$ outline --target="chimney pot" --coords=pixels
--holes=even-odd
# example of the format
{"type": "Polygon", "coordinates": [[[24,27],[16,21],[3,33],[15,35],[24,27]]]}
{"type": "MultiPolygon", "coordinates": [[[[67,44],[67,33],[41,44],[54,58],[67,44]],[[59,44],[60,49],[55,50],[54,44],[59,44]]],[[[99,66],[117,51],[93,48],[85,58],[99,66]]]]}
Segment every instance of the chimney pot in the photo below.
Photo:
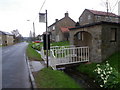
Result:
{"type": "Polygon", "coordinates": [[[65,17],[68,17],[69,16],[68,11],[65,13],[65,17]]]}
{"type": "Polygon", "coordinates": [[[55,19],[55,22],[58,22],[58,19],[55,19]]]}

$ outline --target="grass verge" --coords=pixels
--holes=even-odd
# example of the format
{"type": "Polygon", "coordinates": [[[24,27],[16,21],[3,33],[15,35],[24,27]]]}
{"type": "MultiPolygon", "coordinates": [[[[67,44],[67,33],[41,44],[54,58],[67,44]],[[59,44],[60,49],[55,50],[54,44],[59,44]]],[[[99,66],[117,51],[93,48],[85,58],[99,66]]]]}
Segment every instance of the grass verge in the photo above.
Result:
{"type": "MultiPolygon", "coordinates": [[[[120,58],[120,52],[117,52],[115,53],[108,58],[104,61],[101,63],[100,62],[101,65],[105,63],[105,61],[108,61],[110,65],[118,71],[120,72],[120,68],[119,70],[120,66],[120,60],[119,62],[120,58]]],[[[98,63],[92,63],[90,64],[81,64],[78,68],[77,66],[77,70],[79,70],[79,71],[87,74],[91,77],[95,77],[94,76],[93,70],[96,68],[96,64],[98,63]]]]}
{"type": "Polygon", "coordinates": [[[53,70],[49,68],[45,68],[43,69],[36,74],[35,76],[35,80],[37,84],[37,87],[40,88],[80,88],[80,87],[73,79],[68,76],[63,72],[55,70],[53,70]]]}
{"type": "MultiPolygon", "coordinates": [[[[97,63],[93,63],[89,64],[82,64],[78,67],[76,69],[81,72],[88,75],[90,77],[94,79],[97,77],[95,73],[96,72],[92,72],[95,70],[97,63]]],[[[105,61],[109,61],[108,62],[110,65],[111,66],[114,68],[116,68],[114,69],[120,73],[120,52],[117,52],[115,53],[108,58],[106,60],[101,63],[98,64],[103,65],[105,64],[105,61]]]]}
{"type": "Polygon", "coordinates": [[[41,55],[37,52],[35,51],[36,50],[31,47],[33,45],[30,43],[27,48],[27,51],[26,52],[29,59],[30,60],[38,61],[42,61],[41,55]]]}

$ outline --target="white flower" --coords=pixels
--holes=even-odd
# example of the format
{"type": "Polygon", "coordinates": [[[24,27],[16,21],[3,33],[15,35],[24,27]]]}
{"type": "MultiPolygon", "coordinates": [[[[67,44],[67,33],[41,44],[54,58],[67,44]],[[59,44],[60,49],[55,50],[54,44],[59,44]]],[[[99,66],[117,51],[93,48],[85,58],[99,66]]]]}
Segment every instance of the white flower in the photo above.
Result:
{"type": "Polygon", "coordinates": [[[105,71],[103,71],[103,74],[106,75],[105,71]]]}
{"type": "Polygon", "coordinates": [[[108,79],[109,75],[107,75],[106,77],[106,81],[108,79]]]}
{"type": "Polygon", "coordinates": [[[97,64],[97,66],[100,66],[100,64],[97,64]]]}
{"type": "Polygon", "coordinates": [[[110,66],[110,64],[108,63],[105,65],[110,66]]]}
{"type": "Polygon", "coordinates": [[[98,71],[98,74],[100,74],[100,71],[98,71]]]}
{"type": "Polygon", "coordinates": [[[114,68],[110,67],[110,71],[111,70],[114,68]]]}
{"type": "Polygon", "coordinates": [[[101,68],[98,68],[98,71],[101,71],[101,68]]]}
{"type": "Polygon", "coordinates": [[[107,81],[108,80],[104,80],[104,85],[107,81]]]}
{"type": "Polygon", "coordinates": [[[105,80],[103,79],[105,78],[101,77],[102,80],[105,80]]]}
{"type": "Polygon", "coordinates": [[[108,61],[105,62],[108,63],[108,61]]]}
{"type": "Polygon", "coordinates": [[[111,71],[109,71],[108,74],[111,74],[111,71]]]}
{"type": "Polygon", "coordinates": [[[103,74],[101,74],[101,77],[103,77],[103,74]]]}
{"type": "Polygon", "coordinates": [[[100,85],[100,87],[103,87],[103,85],[100,85]]]}

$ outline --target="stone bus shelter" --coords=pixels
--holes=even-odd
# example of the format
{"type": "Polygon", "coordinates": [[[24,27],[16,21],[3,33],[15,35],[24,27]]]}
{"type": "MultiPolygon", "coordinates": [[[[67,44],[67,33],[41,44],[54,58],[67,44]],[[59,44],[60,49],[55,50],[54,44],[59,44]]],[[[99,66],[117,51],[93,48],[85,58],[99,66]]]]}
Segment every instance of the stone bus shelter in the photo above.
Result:
{"type": "Polygon", "coordinates": [[[119,37],[120,33],[120,23],[103,22],[97,22],[99,23],[88,24],[83,26],[79,26],[74,28],[70,28],[70,43],[71,45],[75,45],[76,47],[80,47],[89,46],[90,57],[89,57],[91,62],[102,62],[102,60],[104,60],[108,57],[115,52],[120,50],[120,38],[119,40],[120,36],[119,37]]]}

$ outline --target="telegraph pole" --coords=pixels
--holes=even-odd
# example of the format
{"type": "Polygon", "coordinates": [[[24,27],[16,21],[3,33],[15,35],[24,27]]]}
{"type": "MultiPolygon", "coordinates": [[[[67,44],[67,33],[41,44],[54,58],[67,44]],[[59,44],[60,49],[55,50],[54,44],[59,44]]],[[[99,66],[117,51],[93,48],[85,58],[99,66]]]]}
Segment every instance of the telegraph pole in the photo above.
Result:
{"type": "Polygon", "coordinates": [[[47,9],[46,12],[46,55],[47,67],[47,69],[49,65],[48,58],[48,27],[47,14],[47,9]]]}
{"type": "Polygon", "coordinates": [[[120,15],[120,8],[119,10],[120,6],[120,0],[118,3],[118,15],[120,15]]]}
{"type": "Polygon", "coordinates": [[[108,0],[106,0],[106,4],[107,10],[107,16],[109,11],[108,6],[108,0]]]}
{"type": "Polygon", "coordinates": [[[33,36],[35,42],[35,26],[33,21],[33,36]]]}

